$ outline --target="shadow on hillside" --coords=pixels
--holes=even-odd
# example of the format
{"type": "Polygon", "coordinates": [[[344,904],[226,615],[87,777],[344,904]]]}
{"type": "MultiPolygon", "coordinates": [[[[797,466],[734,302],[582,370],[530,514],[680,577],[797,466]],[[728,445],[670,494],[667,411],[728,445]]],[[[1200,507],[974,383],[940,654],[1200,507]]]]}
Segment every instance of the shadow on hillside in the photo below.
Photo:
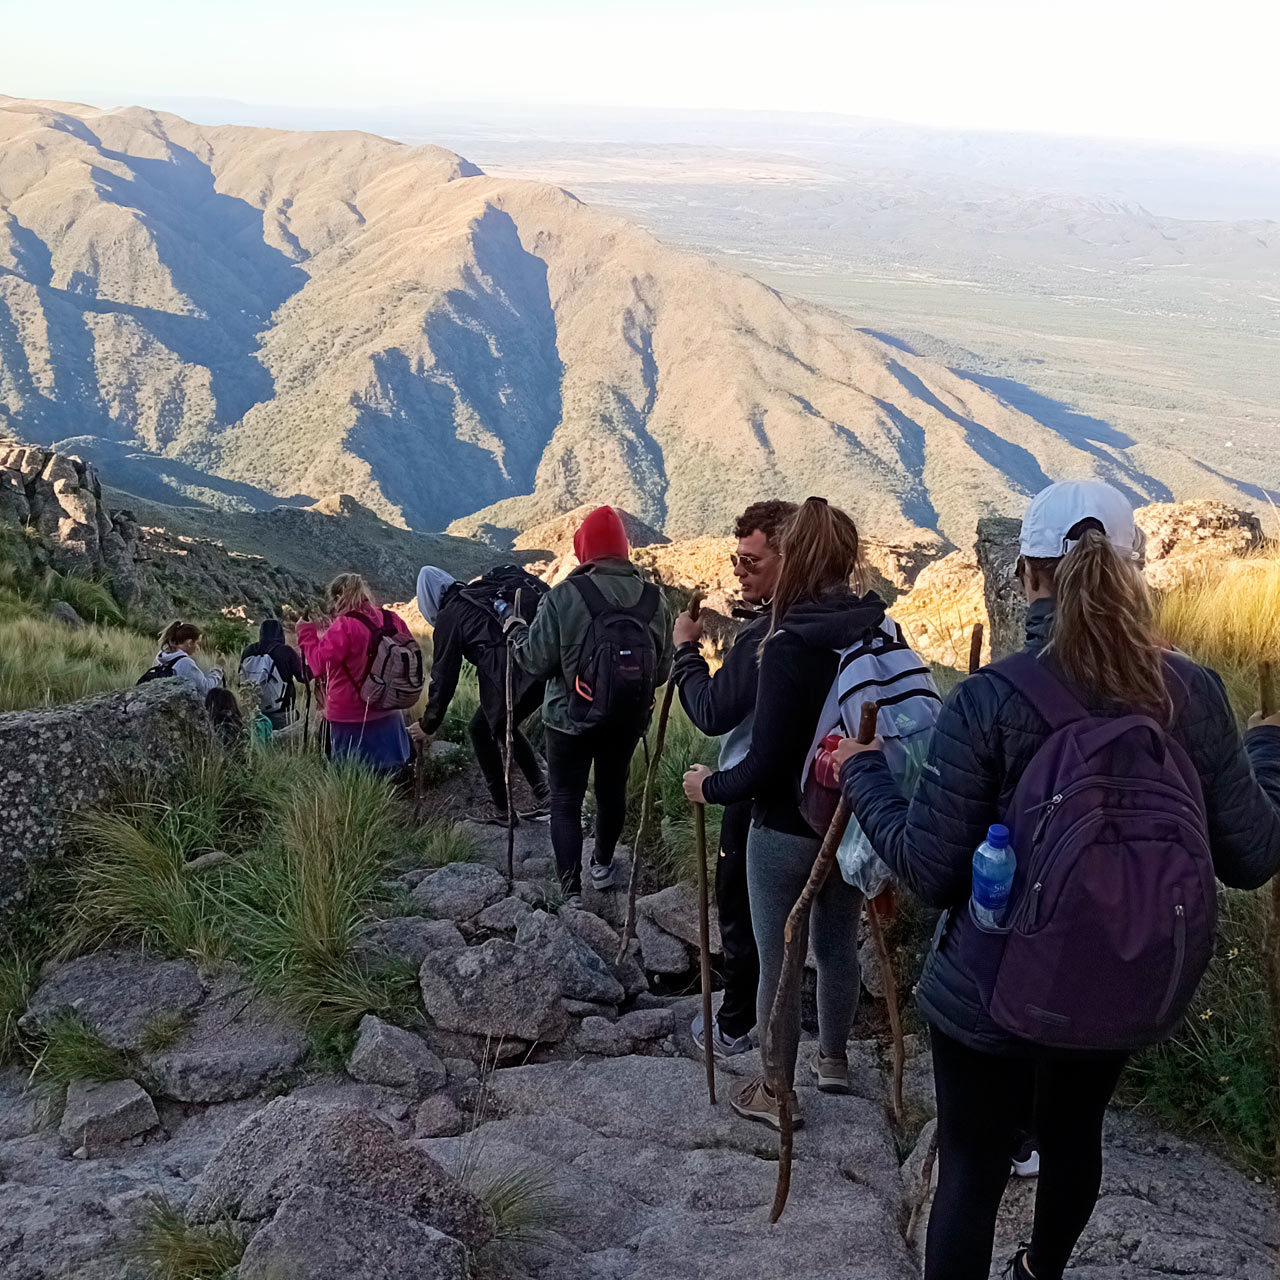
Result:
{"type": "Polygon", "coordinates": [[[1012,379],[952,368],[952,373],[989,391],[1007,404],[1060,434],[1069,442],[1079,447],[1093,442],[1125,450],[1137,442],[1104,420],[1082,413],[1066,404],[1037,392],[1025,384],[1012,379]]]}
{"type": "Polygon", "coordinates": [[[422,329],[430,359],[395,348],[375,354],[369,387],[353,401],[358,417],[346,447],[367,462],[387,501],[400,507],[411,526],[442,529],[452,520],[507,497],[533,491],[538,464],[560,420],[563,367],[558,352],[556,323],[549,296],[546,263],[524,249],[511,215],[489,206],[470,229],[475,263],[464,271],[465,288],[451,289],[431,305],[422,329]]]}

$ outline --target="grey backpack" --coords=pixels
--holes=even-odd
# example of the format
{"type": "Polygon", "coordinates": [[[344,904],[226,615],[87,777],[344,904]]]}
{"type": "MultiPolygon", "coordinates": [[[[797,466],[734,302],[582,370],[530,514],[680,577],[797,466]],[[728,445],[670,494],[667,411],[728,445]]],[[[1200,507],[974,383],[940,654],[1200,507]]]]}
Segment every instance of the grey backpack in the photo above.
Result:
{"type": "Polygon", "coordinates": [[[360,696],[370,710],[379,711],[407,710],[413,707],[421,697],[425,684],[423,659],[419,645],[412,636],[397,629],[390,614],[383,609],[380,626],[361,613],[355,612],[348,615],[360,621],[372,634],[369,660],[364,678],[359,684],[360,696]]]}

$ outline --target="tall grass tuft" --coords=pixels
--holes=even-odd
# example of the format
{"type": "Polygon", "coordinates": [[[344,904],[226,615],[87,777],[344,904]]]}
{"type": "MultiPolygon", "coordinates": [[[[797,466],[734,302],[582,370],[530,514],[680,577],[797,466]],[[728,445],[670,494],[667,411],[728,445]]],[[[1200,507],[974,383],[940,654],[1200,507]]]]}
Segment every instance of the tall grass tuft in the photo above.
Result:
{"type": "Polygon", "coordinates": [[[60,600],[72,606],[80,617],[87,621],[116,626],[123,626],[126,620],[124,611],[115,599],[106,583],[82,574],[61,572],[49,569],[40,586],[40,595],[47,601],[60,600]]]}
{"type": "Polygon", "coordinates": [[[162,1196],[148,1202],[139,1234],[125,1249],[127,1260],[141,1265],[153,1280],[225,1280],[239,1264],[247,1243],[236,1224],[226,1221],[205,1225],[188,1224],[181,1210],[162,1196]]]}
{"type": "Polygon", "coordinates": [[[151,641],[124,629],[90,626],[75,631],[46,618],[0,611],[0,711],[56,705],[129,686],[154,662],[155,647],[151,641]]]}
{"type": "Polygon", "coordinates": [[[26,1010],[35,980],[35,965],[31,960],[15,951],[0,956],[0,1067],[17,1059],[20,1051],[19,1019],[26,1010]]]}
{"type": "Polygon", "coordinates": [[[97,1032],[78,1015],[69,1013],[51,1019],[45,1030],[32,1075],[46,1082],[64,1085],[77,1081],[112,1081],[127,1078],[131,1072],[125,1054],[107,1044],[97,1032]]]}

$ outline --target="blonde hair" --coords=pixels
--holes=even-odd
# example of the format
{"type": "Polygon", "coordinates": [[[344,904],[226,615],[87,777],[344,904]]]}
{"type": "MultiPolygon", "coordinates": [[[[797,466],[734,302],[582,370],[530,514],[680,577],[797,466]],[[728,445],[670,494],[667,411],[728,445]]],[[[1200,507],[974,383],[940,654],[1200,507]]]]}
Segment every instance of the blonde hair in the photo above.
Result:
{"type": "Polygon", "coordinates": [[[348,613],[374,606],[374,599],[366,583],[360,575],[353,573],[343,573],[334,578],[328,586],[328,593],[337,613],[348,613]]]}
{"type": "Polygon", "coordinates": [[[1115,705],[1146,711],[1166,723],[1172,718],[1173,707],[1167,685],[1163,653],[1166,647],[1157,629],[1152,595],[1138,564],[1118,553],[1099,527],[1087,528],[1066,556],[1055,560],[1030,559],[1025,562],[1035,574],[1044,576],[1053,584],[1057,607],[1049,649],[1072,681],[1115,705]]]}
{"type": "Polygon", "coordinates": [[[822,498],[810,497],[787,522],[780,532],[779,547],[782,563],[773,601],[770,635],[779,629],[787,611],[800,601],[814,599],[831,590],[852,585],[860,589],[862,576],[859,533],[851,517],[822,498]]]}
{"type": "Polygon", "coordinates": [[[162,650],[169,651],[200,639],[201,631],[197,626],[176,619],[166,627],[159,637],[159,642],[162,650]]]}

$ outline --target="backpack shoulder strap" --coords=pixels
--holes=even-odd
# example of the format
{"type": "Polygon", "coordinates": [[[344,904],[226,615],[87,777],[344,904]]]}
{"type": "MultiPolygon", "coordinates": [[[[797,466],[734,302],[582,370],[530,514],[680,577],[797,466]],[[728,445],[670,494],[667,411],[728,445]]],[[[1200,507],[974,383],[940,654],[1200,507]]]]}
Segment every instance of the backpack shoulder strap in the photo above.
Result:
{"type": "Polygon", "coordinates": [[[1079,701],[1067,686],[1042,659],[1027,651],[1010,656],[986,669],[1002,678],[1028,699],[1054,732],[1078,720],[1090,718],[1091,714],[1079,701]]]}
{"type": "Polygon", "coordinates": [[[660,592],[657,586],[650,582],[645,582],[641,596],[635,607],[635,611],[642,620],[647,623],[651,622],[656,615],[660,602],[660,592]]]}
{"type": "Polygon", "coordinates": [[[608,611],[611,607],[596,583],[591,580],[588,574],[579,574],[575,573],[566,580],[572,582],[579,593],[592,619],[599,617],[603,613],[608,611]]]}

